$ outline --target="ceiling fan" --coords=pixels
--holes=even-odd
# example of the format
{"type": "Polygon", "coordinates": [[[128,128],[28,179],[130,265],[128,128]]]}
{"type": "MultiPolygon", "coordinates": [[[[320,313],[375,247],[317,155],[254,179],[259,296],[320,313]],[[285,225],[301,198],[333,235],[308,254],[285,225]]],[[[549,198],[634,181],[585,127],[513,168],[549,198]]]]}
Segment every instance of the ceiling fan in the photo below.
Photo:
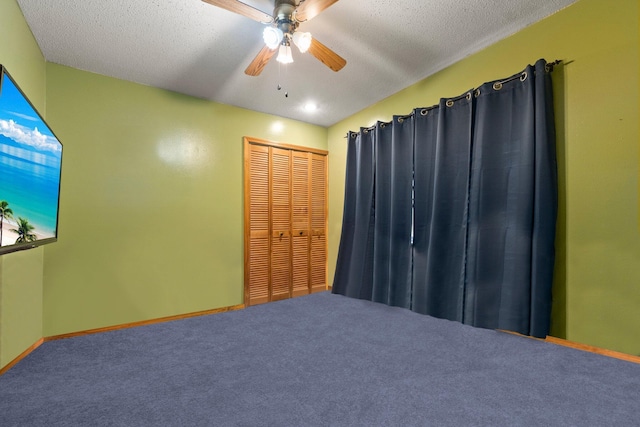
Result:
{"type": "Polygon", "coordinates": [[[267,25],[264,30],[263,35],[265,45],[245,70],[246,75],[258,76],[271,58],[278,52],[276,60],[282,63],[292,63],[291,44],[295,44],[303,54],[307,51],[336,73],[346,65],[346,60],[341,57],[329,48],[312,37],[310,33],[296,32],[300,23],[308,21],[339,0],[275,0],[275,6],[272,16],[238,0],[201,0],[204,2],[244,16],[267,25]]]}

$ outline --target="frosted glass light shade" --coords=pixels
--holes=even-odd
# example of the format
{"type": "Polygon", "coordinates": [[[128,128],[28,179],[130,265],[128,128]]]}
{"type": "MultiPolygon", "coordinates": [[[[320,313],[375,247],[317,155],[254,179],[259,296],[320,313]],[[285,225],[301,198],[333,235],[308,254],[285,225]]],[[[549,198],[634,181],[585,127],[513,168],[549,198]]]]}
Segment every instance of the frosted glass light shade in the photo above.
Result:
{"type": "Polygon", "coordinates": [[[266,27],[263,32],[263,39],[265,43],[269,49],[275,49],[279,46],[282,41],[283,37],[283,32],[279,28],[273,27],[266,27]]]}
{"type": "Polygon", "coordinates": [[[308,32],[296,32],[293,36],[293,40],[296,45],[301,53],[305,53],[309,48],[311,44],[312,40],[312,35],[308,32]]]}
{"type": "Polygon", "coordinates": [[[283,64],[288,64],[293,62],[291,47],[288,45],[280,45],[279,51],[278,55],[276,59],[279,62],[283,64]]]}

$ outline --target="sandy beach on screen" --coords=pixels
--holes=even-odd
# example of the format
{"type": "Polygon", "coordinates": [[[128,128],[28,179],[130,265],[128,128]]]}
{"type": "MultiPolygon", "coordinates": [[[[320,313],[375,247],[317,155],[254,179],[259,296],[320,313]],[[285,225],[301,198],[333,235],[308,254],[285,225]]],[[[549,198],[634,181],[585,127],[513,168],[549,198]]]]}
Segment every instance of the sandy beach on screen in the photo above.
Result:
{"type": "MultiPolygon", "coordinates": [[[[18,234],[11,230],[17,229],[16,223],[10,220],[9,221],[5,220],[3,223],[2,232],[2,239],[1,246],[3,247],[13,245],[18,237],[18,234]]],[[[33,232],[39,240],[46,238],[48,237],[40,233],[36,228],[33,232]]]]}

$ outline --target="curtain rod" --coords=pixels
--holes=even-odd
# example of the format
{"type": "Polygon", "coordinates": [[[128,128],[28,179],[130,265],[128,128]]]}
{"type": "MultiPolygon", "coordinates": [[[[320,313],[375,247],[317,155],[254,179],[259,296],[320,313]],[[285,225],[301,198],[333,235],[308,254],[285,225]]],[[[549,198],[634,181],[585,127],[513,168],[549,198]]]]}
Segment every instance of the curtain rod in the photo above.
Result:
{"type": "MultiPolygon", "coordinates": [[[[478,89],[472,89],[472,90],[459,96],[447,99],[447,105],[463,98],[470,98],[473,91],[478,97],[478,89]]],[[[522,72],[504,80],[494,83],[494,88],[499,89],[503,84],[519,78],[524,81],[521,76],[522,72]]],[[[547,72],[552,72],[555,66],[563,62],[560,58],[555,60],[544,65],[547,72]]],[[[421,113],[425,114],[430,110],[439,106],[435,105],[433,106],[421,109],[421,113]]],[[[399,120],[405,119],[413,116],[414,112],[410,113],[410,114],[398,116],[399,120]]],[[[377,125],[373,125],[362,129],[366,132],[374,130],[377,125]]],[[[349,131],[343,138],[348,139],[350,133],[357,136],[358,132],[349,131]]],[[[388,124],[392,124],[392,120],[387,122],[381,122],[383,127],[388,124]]],[[[526,72],[525,74],[525,80],[526,78],[526,72]]]]}

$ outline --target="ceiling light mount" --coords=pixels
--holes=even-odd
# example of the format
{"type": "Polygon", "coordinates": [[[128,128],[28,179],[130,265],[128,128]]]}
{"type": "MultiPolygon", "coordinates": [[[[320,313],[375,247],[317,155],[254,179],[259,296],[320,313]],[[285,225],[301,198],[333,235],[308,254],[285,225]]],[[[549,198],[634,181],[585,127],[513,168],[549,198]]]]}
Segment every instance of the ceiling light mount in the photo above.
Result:
{"type": "Polygon", "coordinates": [[[297,23],[294,17],[294,13],[296,8],[294,0],[282,0],[280,1],[276,1],[276,5],[273,16],[275,22],[279,23],[284,22],[297,23]]]}

